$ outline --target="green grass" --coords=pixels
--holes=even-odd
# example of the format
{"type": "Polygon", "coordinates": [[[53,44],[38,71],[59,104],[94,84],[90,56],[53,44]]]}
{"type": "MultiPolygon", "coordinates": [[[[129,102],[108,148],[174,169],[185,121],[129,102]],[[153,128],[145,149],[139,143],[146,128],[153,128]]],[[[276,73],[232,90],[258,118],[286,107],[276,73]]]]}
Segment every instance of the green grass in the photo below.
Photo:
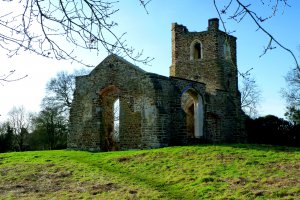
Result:
{"type": "Polygon", "coordinates": [[[44,151],[0,154],[0,199],[300,199],[300,148],[277,147],[257,145],[199,145],[201,146],[171,147],[160,149],[137,151],[98,153],[93,153],[81,151],[44,151]]]}

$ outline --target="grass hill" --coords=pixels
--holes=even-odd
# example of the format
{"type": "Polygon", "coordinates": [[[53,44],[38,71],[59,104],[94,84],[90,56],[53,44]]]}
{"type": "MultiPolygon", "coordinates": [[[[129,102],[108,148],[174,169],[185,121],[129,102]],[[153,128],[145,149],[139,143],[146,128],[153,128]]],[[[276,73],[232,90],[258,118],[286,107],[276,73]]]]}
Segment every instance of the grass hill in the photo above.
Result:
{"type": "Polygon", "coordinates": [[[200,146],[172,147],[151,150],[95,153],[80,151],[71,151],[65,150],[55,151],[17,152],[0,154],[0,199],[300,199],[300,148],[293,148],[256,145],[198,145],[200,146]]]}

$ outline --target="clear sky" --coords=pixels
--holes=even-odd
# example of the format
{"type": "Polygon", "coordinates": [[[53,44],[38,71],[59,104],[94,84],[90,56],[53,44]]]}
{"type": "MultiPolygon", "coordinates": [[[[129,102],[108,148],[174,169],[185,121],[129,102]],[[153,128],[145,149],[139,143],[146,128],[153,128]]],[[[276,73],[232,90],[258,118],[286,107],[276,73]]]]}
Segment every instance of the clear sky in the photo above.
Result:
{"type": "MultiPolygon", "coordinates": [[[[119,33],[127,32],[126,39],[129,44],[138,50],[143,50],[145,56],[149,56],[154,58],[150,66],[145,66],[139,63],[134,63],[147,71],[157,73],[163,75],[168,76],[171,62],[171,23],[176,22],[184,25],[191,31],[203,31],[207,29],[208,19],[218,17],[217,13],[214,8],[212,1],[186,0],[152,0],[148,7],[149,14],[139,5],[138,0],[125,0],[118,2],[117,6],[120,10],[113,18],[119,25],[116,31],[119,33]]],[[[283,117],[285,110],[285,103],[280,94],[280,89],[286,86],[284,77],[291,68],[295,66],[294,60],[287,52],[279,48],[271,51],[262,57],[259,57],[263,51],[263,47],[267,45],[268,39],[261,31],[257,31],[255,25],[251,22],[249,18],[245,18],[240,24],[232,21],[227,21],[226,25],[228,30],[236,32],[231,34],[237,37],[237,50],[238,68],[242,73],[253,67],[251,73],[256,80],[259,87],[262,92],[262,99],[258,114],[262,115],[271,114],[283,117]]],[[[47,81],[59,71],[64,70],[71,72],[75,69],[79,69],[83,67],[76,63],[71,63],[67,61],[59,61],[46,59],[26,52],[12,58],[7,58],[4,51],[0,49],[0,57],[1,63],[0,74],[6,73],[10,70],[16,70],[15,77],[19,77],[28,74],[27,78],[16,82],[6,83],[0,86],[0,121],[4,121],[8,111],[14,106],[18,106],[23,105],[29,111],[39,112],[41,100],[45,94],[45,88],[47,81]]],[[[286,7],[283,15],[281,8],[276,16],[263,24],[279,41],[292,50],[299,60],[300,30],[300,1],[288,1],[291,7],[286,7]]],[[[104,51],[98,55],[88,52],[79,51],[84,58],[95,65],[99,64],[108,54],[104,51]]],[[[255,1],[260,5],[255,8],[259,13],[268,15],[272,12],[260,4],[260,1],[255,1]]],[[[5,9],[0,2],[0,14],[5,9]]]]}

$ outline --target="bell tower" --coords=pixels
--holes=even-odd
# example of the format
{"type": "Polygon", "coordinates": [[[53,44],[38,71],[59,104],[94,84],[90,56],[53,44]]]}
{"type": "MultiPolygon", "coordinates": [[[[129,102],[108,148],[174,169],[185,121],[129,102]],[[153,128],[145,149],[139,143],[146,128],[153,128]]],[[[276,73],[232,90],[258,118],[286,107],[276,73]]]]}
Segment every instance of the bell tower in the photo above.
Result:
{"type": "Polygon", "coordinates": [[[228,91],[235,94],[237,93],[237,79],[236,46],[236,38],[220,30],[219,29],[219,18],[208,19],[208,27],[206,31],[198,32],[190,32],[185,26],[174,23],[172,25],[172,64],[170,68],[170,76],[201,82],[206,84],[207,92],[213,92],[218,89],[228,91]]]}

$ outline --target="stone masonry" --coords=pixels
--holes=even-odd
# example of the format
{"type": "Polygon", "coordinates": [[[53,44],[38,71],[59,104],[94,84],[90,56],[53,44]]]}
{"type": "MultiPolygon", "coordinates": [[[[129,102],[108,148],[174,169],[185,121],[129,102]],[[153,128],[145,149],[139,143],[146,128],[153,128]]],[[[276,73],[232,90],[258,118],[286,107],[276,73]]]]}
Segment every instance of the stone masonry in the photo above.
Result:
{"type": "Polygon", "coordinates": [[[170,68],[170,78],[145,71],[116,55],[111,55],[104,59],[89,75],[76,77],[76,88],[70,114],[70,134],[68,138],[68,148],[95,151],[103,151],[131,149],[155,148],[174,145],[184,145],[205,142],[213,143],[236,142],[244,142],[245,138],[239,91],[237,87],[236,38],[219,30],[219,19],[209,19],[207,31],[199,32],[189,32],[185,26],[172,23],[172,64],[170,68]],[[118,101],[118,107],[115,106],[118,101]]]}

